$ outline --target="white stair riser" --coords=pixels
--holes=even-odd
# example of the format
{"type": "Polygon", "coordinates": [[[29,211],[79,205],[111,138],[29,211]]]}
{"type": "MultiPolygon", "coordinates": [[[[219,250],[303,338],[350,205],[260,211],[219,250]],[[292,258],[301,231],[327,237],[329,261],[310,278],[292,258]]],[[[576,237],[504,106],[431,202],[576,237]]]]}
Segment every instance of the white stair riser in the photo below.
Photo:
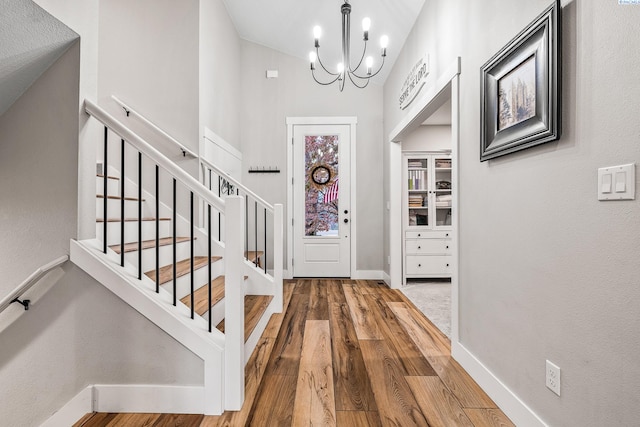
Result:
{"type": "Polygon", "coordinates": [[[210,315],[212,316],[212,324],[214,328],[217,325],[224,319],[225,315],[225,300],[224,298],[213,306],[209,312],[205,313],[203,317],[207,320],[210,315]]]}
{"type": "MultiPolygon", "coordinates": [[[[185,275],[177,278],[177,298],[180,299],[189,294],[191,283],[190,274],[185,275]]],[[[195,270],[194,275],[194,290],[196,290],[207,283],[208,279],[208,270],[206,266],[205,267],[195,270]]],[[[212,280],[224,273],[224,265],[222,260],[212,263],[212,280]]],[[[173,281],[172,280],[162,285],[168,292],[173,293],[172,286],[173,281]]]]}
{"type": "MultiPolygon", "coordinates": [[[[108,245],[120,244],[120,238],[121,222],[109,222],[107,240],[108,245]]],[[[131,221],[129,222],[125,222],[125,243],[130,242],[134,242],[138,240],[138,221],[131,221]]],[[[142,232],[144,240],[155,239],[155,221],[142,221],[142,232]]],[[[171,221],[160,221],[160,237],[166,237],[171,236],[172,230],[171,221]]],[[[103,222],[96,222],[96,238],[101,241],[103,241],[103,222]]]]}
{"type": "MultiPolygon", "coordinates": [[[[121,212],[121,200],[115,199],[108,199],[107,208],[107,214],[108,218],[120,218],[121,212]]],[[[138,205],[137,201],[133,201],[125,200],[125,218],[138,218],[138,205]]],[[[104,198],[100,198],[96,197],[96,217],[102,218],[104,206],[104,198]]],[[[152,217],[154,215],[143,200],[142,207],[142,213],[143,217],[152,217]]]]}
{"type": "MultiPolygon", "coordinates": [[[[156,266],[156,262],[155,258],[156,254],[156,247],[144,249],[142,258],[143,268],[144,272],[155,270],[156,266]]],[[[172,263],[173,259],[173,247],[172,244],[159,247],[159,263],[160,267],[172,263]]],[[[177,243],[176,248],[176,259],[181,260],[190,257],[190,241],[177,243]]],[[[126,262],[137,266],[138,262],[138,251],[124,253],[126,262]]],[[[143,232],[143,240],[151,240],[151,238],[146,238],[143,232]]],[[[200,255],[197,252],[196,255],[200,255]]]]}
{"type": "MultiPolygon", "coordinates": [[[[108,194],[114,196],[120,196],[120,181],[113,179],[107,179],[107,184],[108,194]]],[[[102,195],[104,191],[104,185],[103,178],[99,177],[96,177],[96,194],[102,195]]]]}

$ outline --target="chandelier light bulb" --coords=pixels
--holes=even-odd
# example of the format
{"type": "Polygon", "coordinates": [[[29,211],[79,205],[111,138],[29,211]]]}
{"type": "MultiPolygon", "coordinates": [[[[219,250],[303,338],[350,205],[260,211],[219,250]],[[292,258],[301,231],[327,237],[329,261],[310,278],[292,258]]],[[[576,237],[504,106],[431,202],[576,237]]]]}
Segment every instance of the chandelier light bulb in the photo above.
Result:
{"type": "Polygon", "coordinates": [[[384,35],[380,37],[380,44],[382,49],[386,49],[388,46],[389,40],[388,36],[384,35]]]}
{"type": "Polygon", "coordinates": [[[309,53],[310,66],[312,71],[315,70],[315,63],[317,59],[317,55],[315,51],[314,53],[313,51],[309,53]]]}
{"type": "Polygon", "coordinates": [[[380,38],[380,43],[382,50],[382,54],[381,52],[382,57],[385,57],[386,55],[386,51],[388,44],[389,40],[388,36],[384,35],[380,38]]]}
{"type": "Polygon", "coordinates": [[[344,65],[341,61],[340,63],[338,63],[337,67],[338,73],[342,74],[344,71],[344,65]]]}
{"type": "Polygon", "coordinates": [[[373,58],[372,56],[368,56],[366,59],[367,74],[371,74],[373,63],[373,58]]]}
{"type": "Polygon", "coordinates": [[[313,32],[314,38],[317,40],[319,40],[322,34],[322,30],[320,26],[316,25],[315,27],[314,25],[313,32]]]}
{"type": "Polygon", "coordinates": [[[370,18],[366,17],[365,17],[362,22],[362,28],[364,29],[362,30],[366,32],[370,30],[371,22],[370,18]]]}

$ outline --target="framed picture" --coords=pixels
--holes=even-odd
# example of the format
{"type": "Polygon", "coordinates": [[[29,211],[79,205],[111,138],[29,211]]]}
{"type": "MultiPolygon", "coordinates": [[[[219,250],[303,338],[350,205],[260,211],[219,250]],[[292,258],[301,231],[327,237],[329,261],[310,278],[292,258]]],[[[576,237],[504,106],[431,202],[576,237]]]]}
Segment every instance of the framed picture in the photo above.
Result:
{"type": "Polygon", "coordinates": [[[561,10],[560,0],[557,0],[487,62],[481,67],[481,147],[480,160],[483,161],[541,144],[559,139],[561,131],[561,10]]]}

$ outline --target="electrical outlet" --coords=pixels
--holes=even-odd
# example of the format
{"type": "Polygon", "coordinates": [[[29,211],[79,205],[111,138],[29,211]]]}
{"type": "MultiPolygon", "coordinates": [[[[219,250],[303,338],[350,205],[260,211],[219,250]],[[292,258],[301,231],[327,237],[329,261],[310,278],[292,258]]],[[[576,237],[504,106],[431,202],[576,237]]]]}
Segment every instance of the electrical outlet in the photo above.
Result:
{"type": "Polygon", "coordinates": [[[548,360],[546,360],[546,386],[560,397],[561,375],[561,371],[559,367],[548,360]]]}

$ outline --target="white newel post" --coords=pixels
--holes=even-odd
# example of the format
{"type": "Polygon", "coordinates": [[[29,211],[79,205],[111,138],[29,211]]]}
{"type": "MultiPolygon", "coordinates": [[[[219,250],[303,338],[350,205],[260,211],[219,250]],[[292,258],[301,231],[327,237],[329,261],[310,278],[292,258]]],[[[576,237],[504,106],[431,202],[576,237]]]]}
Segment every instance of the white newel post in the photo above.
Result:
{"type": "Polygon", "coordinates": [[[274,254],[274,284],[275,288],[274,293],[274,310],[277,312],[282,312],[283,308],[283,271],[284,249],[284,227],[283,204],[274,204],[274,226],[273,230],[274,254]]]}
{"type": "Polygon", "coordinates": [[[245,385],[244,374],[244,293],[243,282],[244,260],[243,247],[245,239],[245,232],[244,225],[245,221],[244,198],[237,196],[230,196],[225,199],[225,251],[224,255],[225,269],[225,384],[225,410],[240,410],[244,400],[245,385]]]}

